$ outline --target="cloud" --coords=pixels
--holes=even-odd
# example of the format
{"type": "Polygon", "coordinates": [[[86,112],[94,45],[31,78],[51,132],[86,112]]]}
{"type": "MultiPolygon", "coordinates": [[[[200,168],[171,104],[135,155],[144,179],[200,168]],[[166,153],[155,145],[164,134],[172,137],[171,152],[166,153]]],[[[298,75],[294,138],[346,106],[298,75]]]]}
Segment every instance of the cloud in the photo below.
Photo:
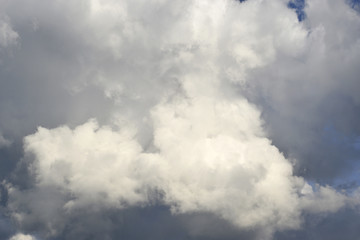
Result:
{"type": "Polygon", "coordinates": [[[35,238],[34,237],[30,235],[26,235],[19,233],[15,235],[10,238],[9,240],[35,240],[35,238]]]}
{"type": "Polygon", "coordinates": [[[209,212],[232,223],[236,226],[244,229],[257,227],[262,232],[262,236],[268,238],[277,230],[298,229],[301,225],[303,211],[310,213],[328,213],[335,212],[344,206],[351,199],[329,187],[320,187],[315,191],[301,178],[293,176],[291,165],[263,134],[261,126],[260,114],[255,107],[243,99],[236,102],[221,101],[206,97],[191,99],[181,97],[171,102],[164,103],[155,107],[151,114],[154,125],[154,149],[150,152],[144,151],[135,139],[134,129],[127,125],[117,126],[118,131],[106,126],[101,127],[93,120],[79,126],[72,130],[65,126],[49,130],[40,127],[35,134],[25,137],[25,160],[34,179],[34,188],[22,192],[9,185],[9,207],[14,217],[25,229],[34,227],[39,224],[46,229],[46,236],[56,235],[62,232],[66,222],[80,211],[96,212],[108,209],[120,209],[138,206],[149,206],[161,203],[169,206],[173,213],[180,214],[198,212],[209,212]]]}
{"type": "Polygon", "coordinates": [[[143,152],[139,144],[133,139],[134,132],[125,126],[120,126],[120,131],[114,131],[107,127],[98,127],[95,122],[91,121],[71,130],[67,126],[49,130],[40,128],[36,134],[25,137],[25,158],[35,179],[35,188],[25,191],[21,191],[9,186],[9,207],[17,220],[25,226],[29,224],[45,224],[50,234],[57,234],[68,217],[80,210],[98,211],[110,208],[123,208],[133,206],[150,205],[159,200],[170,206],[174,213],[209,212],[227,220],[240,227],[244,228],[261,226],[268,237],[277,229],[299,228],[301,221],[300,215],[303,208],[318,212],[335,211],[344,206],[346,197],[336,193],[330,188],[322,187],[318,193],[313,193],[311,188],[301,193],[302,189],[307,186],[303,179],[292,176],[292,166],[272,144],[262,136],[258,112],[245,100],[236,103],[218,102],[214,103],[212,99],[200,99],[190,103],[179,99],[175,104],[159,105],[153,112],[156,151],[152,153],[143,152]]]}
{"type": "MultiPolygon", "coordinates": [[[[351,190],[347,192],[333,186],[333,181],[349,173],[358,160],[359,152],[355,145],[359,135],[358,63],[359,59],[359,14],[343,1],[332,3],[326,0],[307,1],[304,8],[307,17],[302,20],[285,0],[211,1],[122,1],[52,2],[37,0],[27,1],[15,0],[2,3],[6,16],[0,22],[4,33],[0,41],[1,46],[19,45],[12,53],[2,56],[0,90],[0,129],[11,146],[1,149],[0,158],[5,170],[3,184],[8,192],[5,212],[15,220],[17,228],[24,233],[35,232],[46,239],[95,239],[105,235],[108,239],[126,235],[126,219],[141,219],[149,208],[150,215],[169,211],[159,221],[170,222],[194,238],[207,238],[205,225],[221,225],[235,227],[234,234],[249,239],[270,239],[279,232],[298,231],[314,218],[332,216],[343,209],[356,208],[358,199],[351,190]],[[199,228],[188,226],[193,220],[199,228]]],[[[164,232],[163,239],[174,235],[164,232]]]]}
{"type": "Polygon", "coordinates": [[[262,109],[266,127],[274,144],[290,158],[296,158],[296,172],[301,175],[331,184],[332,179],[345,175],[348,170],[354,166],[359,158],[359,151],[351,147],[360,133],[357,119],[359,114],[359,100],[355,89],[359,88],[358,80],[359,70],[356,66],[360,56],[359,47],[359,14],[349,7],[345,1],[339,1],[335,4],[331,4],[327,1],[307,1],[305,9],[307,18],[303,21],[303,25],[308,33],[300,53],[291,57],[287,55],[280,55],[271,63],[249,76],[247,84],[248,89],[243,92],[262,109]],[[331,130],[334,134],[331,141],[328,137],[331,130]],[[334,15],[335,8],[340,10],[334,15]]]}
{"type": "Polygon", "coordinates": [[[9,22],[9,20],[7,16],[5,15],[0,15],[0,49],[3,49],[8,47],[17,43],[19,37],[18,33],[13,30],[9,22]]]}
{"type": "Polygon", "coordinates": [[[11,145],[11,141],[9,141],[9,140],[5,138],[0,134],[0,148],[7,147],[11,145]]]}
{"type": "Polygon", "coordinates": [[[14,30],[8,16],[5,14],[0,10],[0,65],[2,65],[5,57],[10,55],[11,56],[16,45],[17,46],[19,42],[19,37],[18,33],[14,30]]]}

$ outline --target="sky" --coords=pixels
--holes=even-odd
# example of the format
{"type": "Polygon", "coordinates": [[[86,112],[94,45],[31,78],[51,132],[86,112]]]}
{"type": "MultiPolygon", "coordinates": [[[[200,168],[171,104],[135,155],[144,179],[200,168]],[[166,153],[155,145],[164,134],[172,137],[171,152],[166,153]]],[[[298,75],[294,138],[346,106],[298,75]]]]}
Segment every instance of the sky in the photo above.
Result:
{"type": "Polygon", "coordinates": [[[355,240],[360,234],[360,47],[360,2],[356,0],[146,0],[54,0],[0,0],[0,240],[86,240],[98,239],[215,240],[355,240]]]}

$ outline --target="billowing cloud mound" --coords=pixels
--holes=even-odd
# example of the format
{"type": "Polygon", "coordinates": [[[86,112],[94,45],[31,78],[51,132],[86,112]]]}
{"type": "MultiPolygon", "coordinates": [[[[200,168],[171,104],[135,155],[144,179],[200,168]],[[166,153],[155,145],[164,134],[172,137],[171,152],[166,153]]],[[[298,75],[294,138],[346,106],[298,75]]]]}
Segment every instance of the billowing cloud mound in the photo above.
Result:
{"type": "Polygon", "coordinates": [[[17,234],[11,237],[10,240],[35,240],[35,238],[30,235],[25,235],[20,233],[18,234],[17,234]]]}
{"type": "Polygon", "coordinates": [[[20,211],[15,216],[20,222],[35,215],[38,221],[44,221],[55,234],[59,223],[58,215],[70,214],[80,208],[124,208],[136,205],[152,205],[158,191],[162,196],[160,200],[169,205],[175,213],[183,213],[201,211],[209,211],[227,220],[240,227],[262,226],[268,235],[277,229],[298,228],[301,221],[300,215],[303,209],[318,212],[335,211],[344,205],[346,197],[336,193],[331,188],[322,188],[316,196],[312,189],[303,179],[292,176],[292,166],[263,134],[258,111],[245,100],[228,101],[199,96],[195,99],[176,98],[169,103],[158,104],[152,112],[151,119],[154,124],[154,142],[153,151],[145,153],[134,138],[134,130],[127,126],[118,126],[119,130],[114,130],[108,127],[100,127],[92,120],[72,130],[67,127],[61,127],[51,130],[40,128],[37,133],[25,138],[25,155],[30,165],[30,171],[35,177],[35,189],[28,192],[20,192],[15,189],[10,189],[10,206],[16,210],[20,205],[20,211]],[[30,216],[22,212],[22,208],[31,212],[30,216]],[[44,204],[50,209],[44,210],[44,204]]]}
{"type": "MultiPolygon", "coordinates": [[[[1,1],[0,36],[0,77],[7,80],[0,82],[0,149],[8,170],[2,177],[1,199],[4,215],[12,219],[16,229],[10,239],[35,239],[30,235],[14,234],[19,231],[33,234],[41,239],[143,239],[142,235],[128,235],[127,229],[143,228],[147,222],[134,226],[127,225],[135,216],[141,220],[148,208],[152,217],[162,211],[159,207],[168,208],[172,215],[158,217],[165,223],[187,231],[183,236],[173,229],[178,238],[195,239],[256,239],[289,238],[287,231],[301,231],[312,217],[318,221],[338,212],[358,209],[359,191],[356,175],[350,182],[342,176],[347,173],[352,176],[356,172],[359,155],[358,140],[360,136],[358,86],[360,51],[359,13],[345,1],[332,2],[325,0],[299,1],[293,3],[283,0],[251,0],[243,1],[221,0],[80,1],[15,1],[1,1]],[[226,236],[216,226],[209,231],[201,225],[225,226],[235,232],[226,236]],[[189,218],[197,223],[189,227],[189,218]]],[[[175,238],[165,234],[153,236],[157,239],[175,238]]]]}

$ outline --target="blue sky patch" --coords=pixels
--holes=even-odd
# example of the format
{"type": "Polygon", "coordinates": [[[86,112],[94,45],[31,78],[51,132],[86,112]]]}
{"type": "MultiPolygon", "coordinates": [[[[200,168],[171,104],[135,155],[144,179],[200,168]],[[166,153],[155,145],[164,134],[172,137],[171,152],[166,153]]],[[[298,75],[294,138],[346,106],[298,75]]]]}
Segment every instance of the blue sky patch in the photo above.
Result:
{"type": "Polygon", "coordinates": [[[290,2],[289,0],[288,6],[289,8],[294,9],[298,17],[299,22],[300,21],[303,21],[306,17],[305,10],[304,12],[305,4],[305,0],[291,0],[290,2]]]}
{"type": "Polygon", "coordinates": [[[360,0],[349,0],[349,3],[352,8],[359,12],[360,12],[360,0]]]}
{"type": "MultiPolygon", "coordinates": [[[[303,21],[306,17],[305,10],[304,12],[305,4],[305,0],[290,0],[287,6],[292,9],[294,9],[297,15],[299,21],[303,21]]],[[[352,2],[355,2],[360,3],[360,0],[352,0],[352,2]]],[[[240,2],[241,3],[246,1],[248,0],[239,0],[240,2]]]]}

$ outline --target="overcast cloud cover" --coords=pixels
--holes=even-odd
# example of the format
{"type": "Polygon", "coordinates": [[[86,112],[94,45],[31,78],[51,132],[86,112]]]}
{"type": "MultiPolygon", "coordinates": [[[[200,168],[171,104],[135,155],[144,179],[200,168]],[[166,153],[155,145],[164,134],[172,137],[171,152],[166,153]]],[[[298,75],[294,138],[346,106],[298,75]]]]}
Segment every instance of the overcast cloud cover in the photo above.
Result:
{"type": "Polygon", "coordinates": [[[360,78],[360,24],[359,1],[341,0],[248,0],[244,1],[226,0],[83,0],[69,1],[27,0],[0,0],[0,218],[0,239],[19,240],[128,239],[223,239],[270,240],[331,239],[355,240],[360,234],[360,78]]]}

